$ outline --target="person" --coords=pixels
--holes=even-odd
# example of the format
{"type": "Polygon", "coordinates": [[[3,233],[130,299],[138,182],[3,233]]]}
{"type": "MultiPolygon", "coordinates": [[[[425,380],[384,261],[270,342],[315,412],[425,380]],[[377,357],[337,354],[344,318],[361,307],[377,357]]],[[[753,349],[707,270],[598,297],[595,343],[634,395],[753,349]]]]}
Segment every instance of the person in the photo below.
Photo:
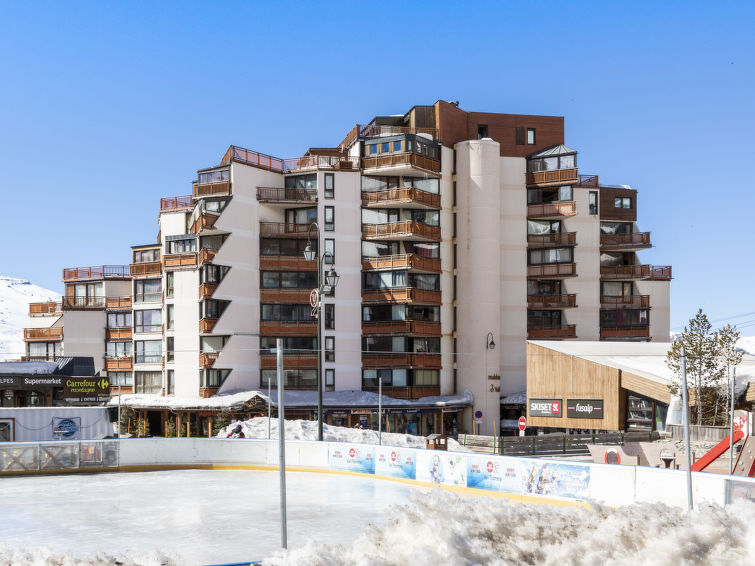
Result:
{"type": "Polygon", "coordinates": [[[232,430],[232,431],[227,434],[227,438],[245,438],[245,436],[242,429],[242,425],[241,424],[237,424],[232,430]]]}

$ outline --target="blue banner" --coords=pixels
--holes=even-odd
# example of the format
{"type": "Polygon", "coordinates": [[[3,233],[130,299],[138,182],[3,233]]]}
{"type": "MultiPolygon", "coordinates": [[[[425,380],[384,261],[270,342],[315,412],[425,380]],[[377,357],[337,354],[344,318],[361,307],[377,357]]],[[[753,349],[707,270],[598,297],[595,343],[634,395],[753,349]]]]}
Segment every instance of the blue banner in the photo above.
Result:
{"type": "Polygon", "coordinates": [[[467,486],[471,488],[491,490],[521,495],[524,481],[521,463],[513,458],[490,456],[470,456],[468,458],[467,486]]]}
{"type": "Polygon", "coordinates": [[[416,450],[389,446],[379,446],[375,448],[375,474],[392,477],[416,480],[416,450]]]}
{"type": "Polygon", "coordinates": [[[328,463],[330,467],[341,470],[373,474],[375,473],[375,447],[370,445],[350,444],[342,444],[330,444],[328,451],[328,463]]]}

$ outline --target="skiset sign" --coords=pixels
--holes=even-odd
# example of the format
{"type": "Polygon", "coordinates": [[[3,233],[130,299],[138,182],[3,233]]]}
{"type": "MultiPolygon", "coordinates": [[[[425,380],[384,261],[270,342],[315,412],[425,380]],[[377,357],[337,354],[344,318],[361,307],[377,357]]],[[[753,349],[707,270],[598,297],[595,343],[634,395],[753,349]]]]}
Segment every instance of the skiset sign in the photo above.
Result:
{"type": "Polygon", "coordinates": [[[560,418],[562,415],[562,399],[529,399],[529,417],[553,417],[560,418]]]}

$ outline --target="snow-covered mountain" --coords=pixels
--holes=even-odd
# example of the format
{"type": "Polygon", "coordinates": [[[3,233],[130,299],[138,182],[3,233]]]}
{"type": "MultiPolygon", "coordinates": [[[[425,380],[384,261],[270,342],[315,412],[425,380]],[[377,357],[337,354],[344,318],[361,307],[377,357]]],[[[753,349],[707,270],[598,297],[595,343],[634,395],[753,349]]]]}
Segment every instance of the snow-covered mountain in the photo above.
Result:
{"type": "Polygon", "coordinates": [[[58,293],[32,284],[27,280],[13,278],[5,276],[0,276],[0,361],[20,358],[25,350],[23,340],[23,328],[28,327],[28,304],[34,302],[57,301],[62,297],[58,293]]]}
{"type": "Polygon", "coordinates": [[[748,354],[755,356],[755,336],[749,336],[745,337],[741,337],[737,343],[737,347],[743,350],[748,354]]]}

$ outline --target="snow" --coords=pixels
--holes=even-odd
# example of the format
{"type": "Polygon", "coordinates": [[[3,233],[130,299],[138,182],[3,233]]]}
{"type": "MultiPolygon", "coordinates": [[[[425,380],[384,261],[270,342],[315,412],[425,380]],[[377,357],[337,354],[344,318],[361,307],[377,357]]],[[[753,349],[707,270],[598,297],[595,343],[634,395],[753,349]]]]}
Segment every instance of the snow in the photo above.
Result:
{"type": "Polygon", "coordinates": [[[23,329],[29,327],[28,304],[34,302],[59,301],[61,297],[58,293],[32,284],[27,280],[13,278],[5,276],[0,276],[0,361],[18,359],[25,354],[23,339],[23,329]]]}
{"type": "Polygon", "coordinates": [[[748,354],[755,356],[755,336],[749,336],[745,337],[741,337],[737,342],[737,348],[744,350],[748,354]]]}
{"type": "MultiPolygon", "coordinates": [[[[368,444],[379,444],[379,436],[377,431],[334,426],[323,423],[323,440],[327,442],[338,442],[368,444]]],[[[221,438],[226,438],[237,425],[241,425],[245,438],[268,439],[268,417],[257,417],[246,421],[235,421],[216,435],[221,438]]],[[[317,421],[297,420],[285,420],[285,434],[286,440],[303,440],[316,441],[318,437],[317,421]]],[[[405,434],[390,433],[382,432],[382,445],[425,448],[425,437],[405,434]]],[[[273,418],[270,422],[270,439],[278,439],[278,418],[273,418]]],[[[454,451],[469,451],[453,439],[448,438],[448,449],[454,451]]]]}

